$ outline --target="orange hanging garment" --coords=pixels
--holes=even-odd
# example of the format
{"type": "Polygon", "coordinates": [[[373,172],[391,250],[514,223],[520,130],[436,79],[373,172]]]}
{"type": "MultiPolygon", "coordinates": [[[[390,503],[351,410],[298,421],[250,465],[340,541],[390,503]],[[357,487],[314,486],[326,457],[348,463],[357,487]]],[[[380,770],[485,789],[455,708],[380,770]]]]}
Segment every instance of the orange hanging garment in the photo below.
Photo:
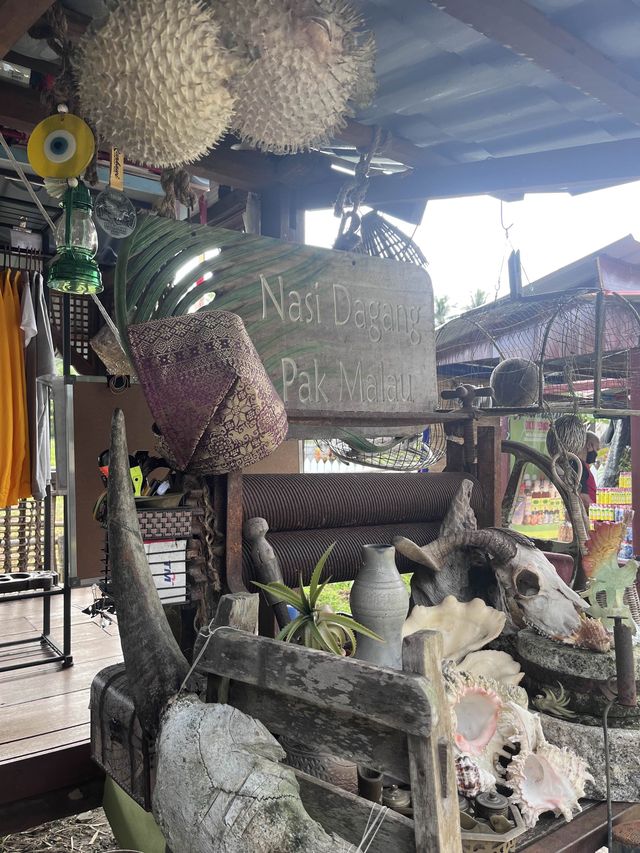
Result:
{"type": "Polygon", "coordinates": [[[11,360],[9,342],[9,336],[12,302],[6,295],[10,290],[10,270],[6,269],[0,273],[0,508],[7,507],[11,479],[13,452],[13,404],[11,360]]]}
{"type": "Polygon", "coordinates": [[[21,329],[20,272],[16,271],[12,285],[5,289],[5,297],[8,293],[6,305],[10,302],[12,310],[9,326],[8,338],[11,361],[14,435],[11,468],[11,478],[7,503],[14,506],[21,498],[31,497],[30,472],[30,450],[27,409],[25,365],[23,335],[21,329]]]}

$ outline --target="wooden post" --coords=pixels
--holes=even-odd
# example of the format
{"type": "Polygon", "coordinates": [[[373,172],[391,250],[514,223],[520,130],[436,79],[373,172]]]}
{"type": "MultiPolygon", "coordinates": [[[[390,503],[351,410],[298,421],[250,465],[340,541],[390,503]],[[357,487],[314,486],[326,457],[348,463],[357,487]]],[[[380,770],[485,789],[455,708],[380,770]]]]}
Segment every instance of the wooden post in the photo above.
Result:
{"type": "Polygon", "coordinates": [[[497,419],[491,423],[479,426],[477,432],[477,477],[482,487],[485,498],[482,509],[478,514],[478,520],[480,528],[496,526],[501,526],[502,518],[502,480],[500,419],[497,419]]]}
{"type": "Polygon", "coordinates": [[[453,736],[451,718],[441,672],[441,663],[443,650],[441,633],[432,631],[422,631],[405,638],[403,644],[403,670],[425,676],[430,682],[433,706],[433,725],[428,738],[408,734],[409,767],[413,796],[414,824],[416,853],[459,853],[462,848],[457,788],[453,756],[453,736]]]}
{"type": "MultiPolygon", "coordinates": [[[[635,510],[633,522],[633,546],[635,555],[640,554],[640,429],[640,418],[634,416],[630,417],[632,484],[632,505],[635,510]]],[[[640,347],[629,351],[630,397],[630,406],[632,410],[640,408],[640,347]]]]}
{"type": "Polygon", "coordinates": [[[283,186],[276,186],[261,193],[261,234],[291,242],[304,243],[304,210],[297,205],[296,194],[288,188],[283,186]]]}
{"type": "Polygon", "coordinates": [[[226,475],[226,522],[225,526],[226,576],[226,585],[231,592],[240,592],[245,590],[242,572],[242,472],[232,472],[226,475]]]}

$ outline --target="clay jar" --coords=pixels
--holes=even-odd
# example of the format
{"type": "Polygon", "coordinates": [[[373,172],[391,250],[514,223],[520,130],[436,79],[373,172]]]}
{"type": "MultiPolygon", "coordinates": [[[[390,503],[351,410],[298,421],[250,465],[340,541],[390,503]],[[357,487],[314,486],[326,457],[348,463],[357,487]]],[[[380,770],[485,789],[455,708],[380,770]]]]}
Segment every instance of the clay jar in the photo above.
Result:
{"type": "Polygon", "coordinates": [[[395,548],[391,545],[369,544],[363,546],[361,567],[351,589],[350,600],[352,614],[355,619],[382,637],[385,642],[380,642],[359,634],[355,658],[402,670],[402,629],[409,607],[409,593],[396,567],[395,560],[395,548]]]}

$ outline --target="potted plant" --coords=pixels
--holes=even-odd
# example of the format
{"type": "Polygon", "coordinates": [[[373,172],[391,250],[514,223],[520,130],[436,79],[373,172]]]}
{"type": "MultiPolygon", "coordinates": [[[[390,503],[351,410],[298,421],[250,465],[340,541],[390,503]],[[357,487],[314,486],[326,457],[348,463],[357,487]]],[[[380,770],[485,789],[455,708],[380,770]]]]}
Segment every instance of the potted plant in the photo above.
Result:
{"type": "Polygon", "coordinates": [[[279,633],[276,639],[298,643],[311,648],[319,649],[339,655],[345,655],[347,645],[353,655],[357,646],[357,633],[382,642],[384,639],[348,615],[337,613],[327,604],[318,604],[324,587],[331,581],[330,577],[320,584],[320,578],[325,565],[335,545],[334,542],[323,554],[318,561],[311,576],[308,593],[305,590],[301,573],[299,589],[292,589],[280,582],[273,582],[265,584],[254,581],[254,584],[262,589],[273,599],[291,605],[298,614],[279,633]]]}
{"type": "MultiPolygon", "coordinates": [[[[281,582],[253,583],[267,593],[271,601],[283,602],[293,607],[298,614],[284,627],[275,638],[340,655],[353,654],[357,645],[356,634],[360,633],[373,639],[385,642],[378,635],[346,614],[335,613],[329,605],[319,603],[322,591],[331,578],[320,583],[321,574],[335,544],[334,542],[321,556],[311,576],[308,592],[304,588],[302,573],[298,589],[291,589],[281,582]]],[[[331,754],[311,749],[282,735],[279,739],[286,753],[286,762],[291,766],[308,774],[324,780],[355,794],[358,790],[357,768],[353,762],[331,754]]]]}

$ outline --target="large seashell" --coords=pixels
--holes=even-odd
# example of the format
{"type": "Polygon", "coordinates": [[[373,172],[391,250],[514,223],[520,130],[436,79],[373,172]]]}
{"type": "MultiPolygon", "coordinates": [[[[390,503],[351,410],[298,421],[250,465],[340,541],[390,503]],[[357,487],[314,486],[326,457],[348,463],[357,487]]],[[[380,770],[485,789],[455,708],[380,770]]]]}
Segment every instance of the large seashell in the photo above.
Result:
{"type": "Polygon", "coordinates": [[[490,790],[494,788],[497,780],[493,775],[482,768],[475,762],[471,756],[464,754],[455,757],[455,767],[458,792],[462,795],[469,798],[474,798],[481,792],[490,790]]]}
{"type": "Polygon", "coordinates": [[[599,620],[591,618],[585,616],[581,619],[579,629],[571,636],[564,642],[578,647],[599,652],[606,652],[610,650],[611,646],[611,636],[603,625],[599,620]]]}
{"type": "Polygon", "coordinates": [[[532,828],[541,814],[546,811],[554,811],[557,815],[562,814],[568,822],[572,819],[574,812],[582,811],[578,801],[584,795],[586,782],[593,777],[588,773],[586,762],[568,750],[543,742],[538,747],[535,752],[523,751],[513,758],[506,771],[507,784],[512,788],[511,800],[519,807],[526,825],[532,828]]]}
{"type": "Polygon", "coordinates": [[[519,663],[512,658],[507,652],[491,650],[482,650],[472,652],[465,657],[455,668],[475,676],[480,675],[504,684],[518,685],[524,676],[519,663]]]}
{"type": "Polygon", "coordinates": [[[481,755],[496,733],[498,722],[498,718],[502,703],[497,693],[480,686],[464,686],[458,690],[451,703],[453,720],[454,740],[460,752],[476,756],[481,755]]]}
{"type": "Polygon", "coordinates": [[[476,598],[469,602],[460,602],[451,594],[436,606],[415,605],[403,627],[402,636],[404,637],[422,630],[438,630],[443,636],[443,657],[458,662],[471,652],[479,649],[497,637],[503,630],[506,620],[506,614],[487,605],[480,599],[476,598]]]}

